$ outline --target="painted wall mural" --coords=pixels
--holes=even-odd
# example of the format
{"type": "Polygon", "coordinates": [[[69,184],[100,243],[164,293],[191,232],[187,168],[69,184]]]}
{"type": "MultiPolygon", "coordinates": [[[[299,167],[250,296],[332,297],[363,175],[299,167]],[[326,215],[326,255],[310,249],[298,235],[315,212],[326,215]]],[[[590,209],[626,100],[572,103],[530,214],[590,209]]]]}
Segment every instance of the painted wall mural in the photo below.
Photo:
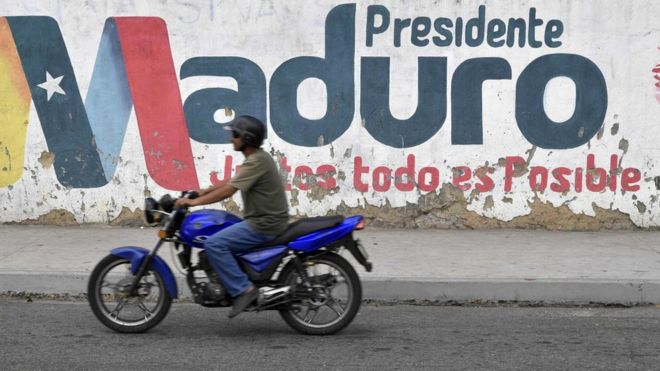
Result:
{"type": "MultiPolygon", "coordinates": [[[[659,104],[660,102],[660,64],[658,64],[651,70],[654,74],[655,83],[656,91],[656,98],[659,104]]],[[[660,47],[657,49],[660,50],[660,47]]]]}
{"type": "MultiPolygon", "coordinates": [[[[100,187],[107,184],[114,174],[130,113],[134,105],[138,119],[145,158],[150,175],[162,186],[168,188],[196,188],[197,184],[176,75],[174,70],[165,23],[161,19],[144,17],[112,18],[106,20],[86,101],[82,101],[68,53],[57,23],[53,18],[40,16],[0,17],[0,29],[3,34],[2,55],[13,68],[9,73],[23,77],[12,81],[9,90],[25,91],[29,88],[49,150],[54,158],[54,169],[61,185],[76,188],[100,187]]],[[[13,138],[7,134],[5,141],[16,147],[23,146],[28,116],[29,96],[22,93],[19,103],[23,113],[6,122],[23,134],[13,138]]],[[[5,186],[18,180],[22,174],[22,166],[15,166],[7,173],[5,186]]]]}
{"type": "MultiPolygon", "coordinates": [[[[251,114],[269,123],[266,149],[277,158],[294,216],[357,212],[366,214],[374,225],[451,228],[516,227],[580,229],[657,227],[660,133],[657,123],[660,89],[657,40],[660,35],[651,15],[660,10],[660,4],[650,1],[611,1],[612,7],[593,7],[594,0],[563,2],[469,1],[344,3],[332,1],[278,3],[266,0],[236,1],[101,1],[64,3],[0,4],[0,222],[108,223],[138,218],[143,197],[226,182],[242,161],[222,127],[236,115],[251,114]],[[656,90],[643,89],[651,68],[656,90]]],[[[240,205],[238,197],[221,205],[235,212],[240,205]]]]}

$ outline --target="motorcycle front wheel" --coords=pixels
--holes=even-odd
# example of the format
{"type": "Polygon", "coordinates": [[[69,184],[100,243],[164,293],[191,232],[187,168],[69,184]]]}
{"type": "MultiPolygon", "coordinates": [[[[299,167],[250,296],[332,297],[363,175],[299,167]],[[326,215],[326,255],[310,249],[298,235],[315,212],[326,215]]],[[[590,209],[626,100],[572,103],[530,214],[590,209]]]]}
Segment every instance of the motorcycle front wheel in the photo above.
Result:
{"type": "Polygon", "coordinates": [[[138,283],[137,291],[131,296],[130,289],[134,276],[131,271],[131,264],[128,260],[112,255],[108,255],[98,263],[92,272],[88,285],[88,301],[95,316],[107,327],[118,332],[129,333],[136,333],[143,332],[153,327],[163,320],[170,308],[172,300],[164,284],[164,280],[157,271],[149,269],[138,283]]]}
{"type": "Polygon", "coordinates": [[[355,270],[349,262],[342,257],[333,253],[328,253],[302,262],[310,283],[310,288],[305,285],[293,263],[288,264],[281,273],[278,280],[280,284],[290,286],[292,290],[292,302],[288,309],[280,310],[280,314],[285,322],[300,333],[314,335],[327,335],[335,333],[343,329],[354,319],[361,305],[362,291],[360,280],[355,270]]]}

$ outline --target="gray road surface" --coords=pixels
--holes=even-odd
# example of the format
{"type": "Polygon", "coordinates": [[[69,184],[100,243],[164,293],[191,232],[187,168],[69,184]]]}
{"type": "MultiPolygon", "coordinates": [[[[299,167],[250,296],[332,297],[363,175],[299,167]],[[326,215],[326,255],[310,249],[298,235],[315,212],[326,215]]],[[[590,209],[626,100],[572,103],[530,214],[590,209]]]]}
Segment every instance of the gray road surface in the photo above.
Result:
{"type": "Polygon", "coordinates": [[[85,302],[27,301],[0,299],[0,366],[4,370],[47,369],[230,369],[376,369],[581,369],[655,369],[660,363],[660,309],[655,307],[617,308],[554,308],[381,306],[367,305],[346,330],[332,337],[312,337],[299,335],[288,328],[276,313],[244,314],[232,320],[226,319],[227,309],[209,309],[190,304],[175,303],[165,321],[146,334],[128,335],[114,333],[102,326],[93,316],[85,302]]]}

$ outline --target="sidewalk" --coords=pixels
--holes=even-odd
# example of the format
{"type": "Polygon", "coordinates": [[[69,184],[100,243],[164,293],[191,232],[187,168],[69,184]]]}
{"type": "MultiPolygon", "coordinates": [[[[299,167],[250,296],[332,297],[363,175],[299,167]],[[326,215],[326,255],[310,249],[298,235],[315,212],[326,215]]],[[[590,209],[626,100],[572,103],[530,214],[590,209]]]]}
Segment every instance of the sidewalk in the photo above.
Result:
{"type": "MultiPolygon", "coordinates": [[[[355,234],[364,244],[374,265],[373,273],[368,273],[356,263],[356,269],[363,280],[364,298],[386,300],[479,301],[526,301],[552,303],[660,303],[660,232],[627,231],[623,232],[559,232],[520,230],[447,231],[443,230],[384,230],[368,228],[355,234]]],[[[0,292],[52,293],[77,295],[85,292],[88,276],[94,265],[114,247],[129,245],[150,248],[157,242],[156,229],[125,228],[98,226],[67,227],[0,225],[0,292]]],[[[160,254],[170,265],[178,279],[180,296],[189,298],[190,294],[180,274],[172,263],[170,248],[162,248],[160,254]]]]}

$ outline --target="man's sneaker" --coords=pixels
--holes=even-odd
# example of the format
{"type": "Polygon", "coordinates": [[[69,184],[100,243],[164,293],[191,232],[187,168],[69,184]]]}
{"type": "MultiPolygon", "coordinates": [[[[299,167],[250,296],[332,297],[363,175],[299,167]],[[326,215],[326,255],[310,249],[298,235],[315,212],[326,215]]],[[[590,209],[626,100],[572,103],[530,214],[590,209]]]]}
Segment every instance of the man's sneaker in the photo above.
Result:
{"type": "Polygon", "coordinates": [[[259,290],[253,286],[252,288],[247,290],[235,299],[233,305],[232,309],[228,316],[229,318],[233,318],[242,312],[253,302],[258,298],[259,294],[259,290]]]}

